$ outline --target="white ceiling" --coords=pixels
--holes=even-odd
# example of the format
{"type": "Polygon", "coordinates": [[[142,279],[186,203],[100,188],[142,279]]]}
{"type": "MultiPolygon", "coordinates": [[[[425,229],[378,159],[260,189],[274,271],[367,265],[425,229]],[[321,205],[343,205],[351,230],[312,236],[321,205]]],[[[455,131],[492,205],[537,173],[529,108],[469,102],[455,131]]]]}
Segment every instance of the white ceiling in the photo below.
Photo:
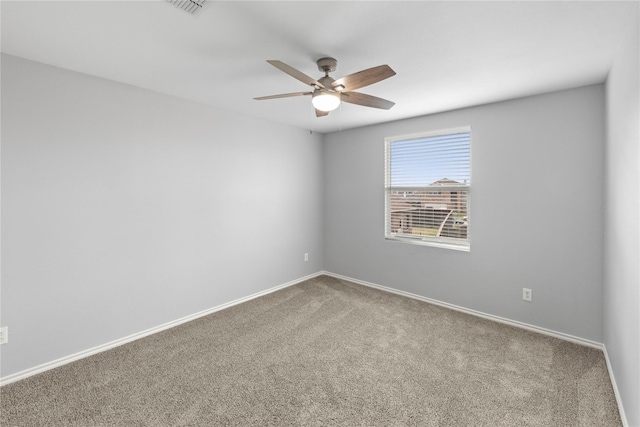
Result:
{"type": "Polygon", "coordinates": [[[53,65],[110,79],[253,116],[323,133],[562,89],[603,82],[630,20],[638,17],[638,1],[543,2],[327,1],[261,1],[257,2],[209,0],[195,17],[163,1],[77,1],[61,2],[1,1],[2,52],[53,65]],[[396,105],[388,111],[346,104],[325,118],[315,118],[309,96],[255,102],[252,97],[308,90],[305,85],[268,64],[266,59],[278,59],[317,79],[322,76],[314,62],[325,55],[339,60],[334,79],[379,64],[389,64],[398,75],[358,91],[395,101],[396,105]]]}

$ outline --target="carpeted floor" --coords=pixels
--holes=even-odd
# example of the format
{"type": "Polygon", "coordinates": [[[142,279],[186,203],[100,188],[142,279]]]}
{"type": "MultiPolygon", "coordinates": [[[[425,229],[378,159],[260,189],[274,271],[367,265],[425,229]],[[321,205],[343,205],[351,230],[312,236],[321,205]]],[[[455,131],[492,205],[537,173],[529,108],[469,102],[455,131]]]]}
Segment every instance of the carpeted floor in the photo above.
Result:
{"type": "Polygon", "coordinates": [[[620,420],[602,352],[563,341],[329,277],[322,276],[134,342],[0,388],[1,426],[252,426],[510,426],[621,426],[620,420]]]}

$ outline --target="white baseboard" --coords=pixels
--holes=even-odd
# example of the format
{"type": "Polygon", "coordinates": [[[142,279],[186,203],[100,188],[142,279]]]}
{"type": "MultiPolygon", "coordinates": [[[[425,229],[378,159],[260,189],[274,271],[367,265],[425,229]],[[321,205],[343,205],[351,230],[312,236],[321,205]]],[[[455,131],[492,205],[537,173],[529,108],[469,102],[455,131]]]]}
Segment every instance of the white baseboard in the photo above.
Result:
{"type": "Polygon", "coordinates": [[[619,411],[620,417],[622,421],[623,427],[629,427],[628,423],[619,391],[617,385],[606,347],[607,346],[603,344],[602,346],[609,375],[617,404],[619,411]]]}
{"type": "Polygon", "coordinates": [[[43,364],[0,378],[0,387],[26,378],[58,367],[125,344],[196,319],[250,300],[257,298],[315,277],[325,273],[321,271],[268,289],[263,291],[216,306],[193,314],[122,338],[43,364]]]}
{"type": "Polygon", "coordinates": [[[603,344],[586,339],[536,326],[470,309],[452,304],[433,299],[388,287],[352,278],[331,272],[324,271],[323,274],[387,292],[407,297],[447,308],[494,321],[539,333],[582,345],[603,350],[603,344]]]}

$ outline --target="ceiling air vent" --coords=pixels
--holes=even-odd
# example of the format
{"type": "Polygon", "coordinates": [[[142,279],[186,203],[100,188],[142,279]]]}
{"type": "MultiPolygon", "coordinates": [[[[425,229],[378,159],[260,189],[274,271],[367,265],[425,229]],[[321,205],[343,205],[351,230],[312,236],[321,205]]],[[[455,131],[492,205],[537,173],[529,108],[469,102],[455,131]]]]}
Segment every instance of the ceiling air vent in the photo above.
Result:
{"type": "Polygon", "coordinates": [[[206,0],[165,0],[172,4],[177,8],[185,11],[193,15],[197,13],[203,6],[206,0]]]}

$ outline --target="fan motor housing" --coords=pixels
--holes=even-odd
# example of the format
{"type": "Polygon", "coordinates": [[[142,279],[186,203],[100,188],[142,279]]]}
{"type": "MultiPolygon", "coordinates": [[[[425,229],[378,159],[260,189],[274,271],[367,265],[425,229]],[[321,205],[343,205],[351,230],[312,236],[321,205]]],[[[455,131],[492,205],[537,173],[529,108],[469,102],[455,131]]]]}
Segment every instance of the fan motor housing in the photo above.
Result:
{"type": "Polygon", "coordinates": [[[319,83],[323,85],[326,89],[331,90],[333,85],[332,85],[335,80],[331,77],[327,75],[319,79],[318,80],[319,83]]]}

